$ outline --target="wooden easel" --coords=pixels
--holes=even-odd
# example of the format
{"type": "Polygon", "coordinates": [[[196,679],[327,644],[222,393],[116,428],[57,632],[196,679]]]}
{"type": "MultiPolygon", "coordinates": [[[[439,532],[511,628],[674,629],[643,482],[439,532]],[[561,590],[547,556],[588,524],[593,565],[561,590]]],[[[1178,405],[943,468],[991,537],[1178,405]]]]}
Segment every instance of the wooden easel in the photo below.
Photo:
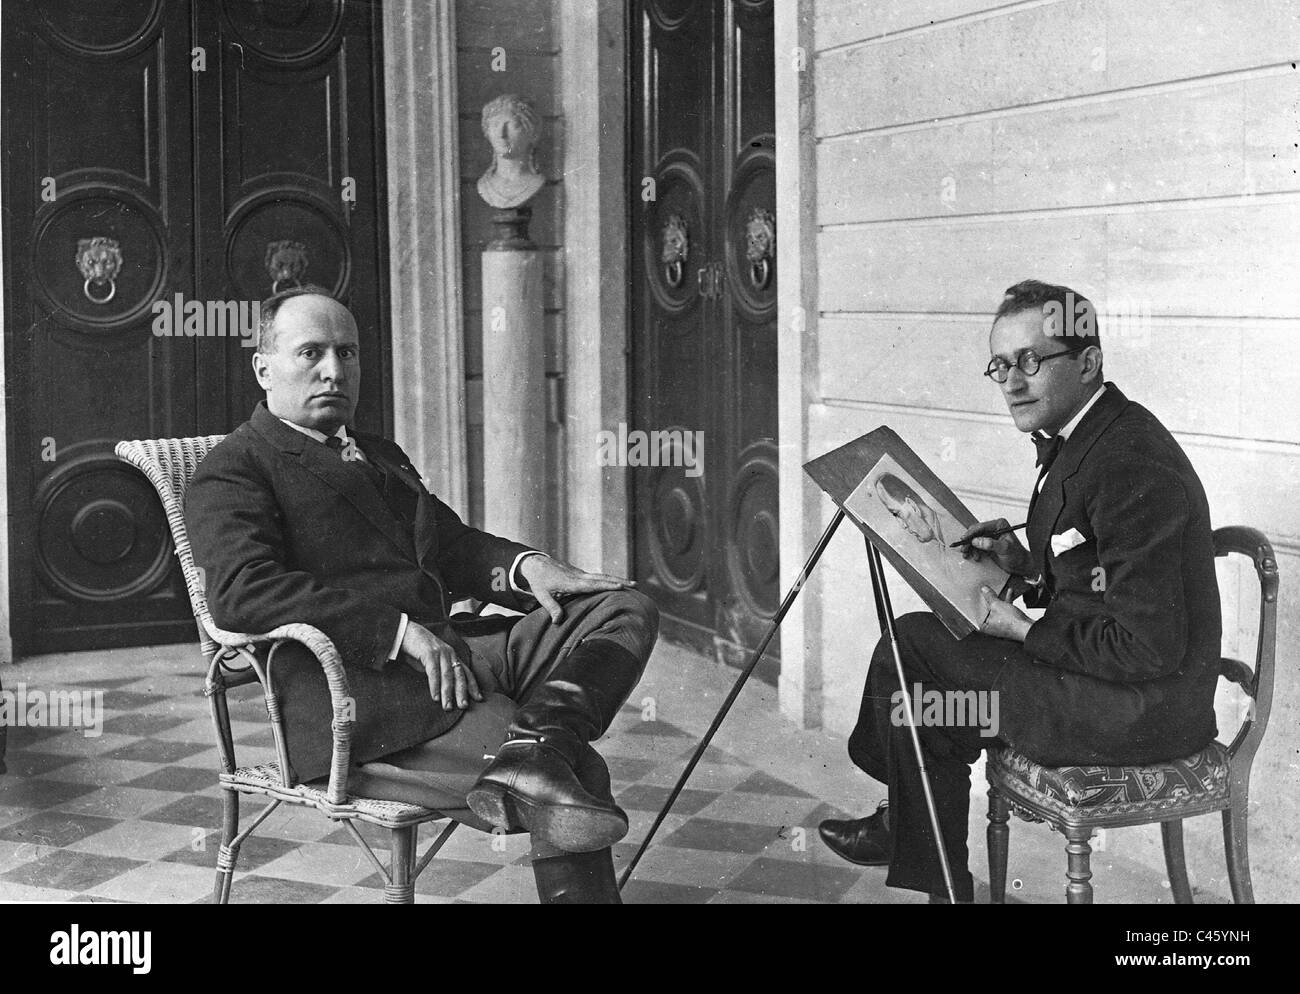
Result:
{"type": "MultiPolygon", "coordinates": [[[[790,589],[785,595],[764,636],[737,678],[710,726],[629,864],[619,879],[619,889],[623,888],[724,720],[744,685],[754,670],[819,559],[847,514],[841,505],[836,511],[790,589]]],[[[865,537],[876,610],[882,637],[888,641],[893,654],[903,700],[903,708],[916,756],[925,798],[949,900],[956,905],[956,897],[949,863],[918,731],[915,725],[912,703],[897,642],[896,628],[880,553],[870,539],[865,537]]]]}

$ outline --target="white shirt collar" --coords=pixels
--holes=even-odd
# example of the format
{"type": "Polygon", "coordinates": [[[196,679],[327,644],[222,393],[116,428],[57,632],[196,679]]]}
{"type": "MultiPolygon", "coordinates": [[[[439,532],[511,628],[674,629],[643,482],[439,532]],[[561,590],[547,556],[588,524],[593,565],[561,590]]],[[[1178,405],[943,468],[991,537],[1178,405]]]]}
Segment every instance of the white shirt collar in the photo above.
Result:
{"type": "Polygon", "coordinates": [[[1063,440],[1067,438],[1073,432],[1089,409],[1100,399],[1106,389],[1104,384],[1098,388],[1090,398],[1068,423],[1063,427],[1059,433],[1063,440]]]}
{"type": "MultiPolygon", "coordinates": [[[[279,419],[288,426],[324,444],[327,438],[326,434],[315,429],[300,425],[283,418],[279,419]]],[[[340,426],[334,435],[340,438],[345,444],[348,440],[348,436],[346,432],[345,426],[340,426]]]]}

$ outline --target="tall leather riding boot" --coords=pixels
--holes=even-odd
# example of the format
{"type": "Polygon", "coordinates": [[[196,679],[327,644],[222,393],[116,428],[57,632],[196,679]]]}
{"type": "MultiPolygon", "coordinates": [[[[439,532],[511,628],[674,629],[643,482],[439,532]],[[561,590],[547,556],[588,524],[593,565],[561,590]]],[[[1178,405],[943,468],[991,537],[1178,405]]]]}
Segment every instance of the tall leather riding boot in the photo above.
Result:
{"type": "Polygon", "coordinates": [[[603,639],[584,640],[560,662],[517,712],[509,730],[510,737],[470,791],[466,800],[474,814],[504,831],[522,829],[566,852],[592,852],[607,848],[627,834],[627,816],[611,799],[595,796],[583,786],[575,772],[587,744],[604,733],[640,678],[643,664],[619,643],[603,639]]]}
{"type": "Polygon", "coordinates": [[[547,858],[535,858],[532,862],[540,903],[544,905],[559,904],[622,904],[614,870],[611,849],[605,848],[594,852],[571,853],[547,858]]]}

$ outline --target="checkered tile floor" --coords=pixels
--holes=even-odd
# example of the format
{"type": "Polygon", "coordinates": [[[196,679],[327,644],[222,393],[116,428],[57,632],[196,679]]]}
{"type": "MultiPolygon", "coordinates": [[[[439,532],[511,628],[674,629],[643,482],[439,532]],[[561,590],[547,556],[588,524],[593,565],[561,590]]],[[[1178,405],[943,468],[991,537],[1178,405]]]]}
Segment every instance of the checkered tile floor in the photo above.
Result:
{"type": "MultiPolygon", "coordinates": [[[[3,670],[4,688],[103,690],[105,714],[102,734],[91,738],[74,729],[10,728],[7,776],[0,777],[0,900],[202,903],[210,899],[219,835],[218,760],[194,647],[173,646],[44,657],[3,670]]],[[[776,716],[773,688],[750,684],[623,893],[628,903],[920,903],[923,896],[884,887],[884,870],[855,868],[826,851],[815,831],[821,818],[869,813],[884,790],[851,768],[839,737],[799,729],[776,716]]],[[[629,837],[615,848],[616,866],[627,865],[735,675],[666,644],[656,651],[642,685],[598,747],[609,763],[617,797],[632,819],[629,837]]],[[[381,880],[345,828],[310,810],[281,806],[242,847],[232,894],[233,903],[364,903],[382,900],[381,880]]],[[[526,836],[490,836],[461,827],[417,882],[417,902],[536,902],[526,836]]],[[[1011,898],[1060,902],[1065,855],[1049,831],[1019,826],[1013,829],[1011,898]]],[[[231,709],[239,764],[274,760],[257,689],[243,687],[231,709]]],[[[1106,859],[1094,859],[1100,900],[1168,900],[1160,875],[1138,866],[1103,883],[1106,859]]],[[[984,858],[982,792],[977,789],[972,802],[971,862],[979,879],[984,858]]],[[[386,847],[386,833],[361,827],[378,851],[386,847]]],[[[241,810],[244,825],[264,801],[249,797],[241,810]]],[[[988,900],[981,880],[976,900],[988,900]]],[[[421,831],[421,852],[432,830],[421,831]]]]}

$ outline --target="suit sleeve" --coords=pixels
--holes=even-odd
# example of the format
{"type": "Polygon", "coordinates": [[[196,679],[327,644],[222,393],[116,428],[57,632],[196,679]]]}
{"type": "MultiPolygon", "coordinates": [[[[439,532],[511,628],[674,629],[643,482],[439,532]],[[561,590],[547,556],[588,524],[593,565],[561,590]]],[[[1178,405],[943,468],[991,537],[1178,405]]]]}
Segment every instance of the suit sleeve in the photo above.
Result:
{"type": "Polygon", "coordinates": [[[1170,675],[1181,666],[1187,646],[1188,621],[1183,582],[1183,539],[1190,517],[1190,505],[1181,481],[1173,470],[1152,460],[1148,454],[1127,451],[1109,460],[1085,499],[1088,518],[1095,538],[1102,588],[1100,603],[1083,601],[1083,594],[1069,594],[1050,603],[1043,617],[1031,627],[1025,641],[1025,651],[1050,664],[1115,682],[1138,682],[1170,675]]]}
{"type": "Polygon", "coordinates": [[[216,449],[201,463],[185,497],[185,515],[197,565],[205,571],[206,596],[213,619],[220,628],[254,635],[291,622],[309,624],[325,632],[346,659],[380,669],[385,665],[403,614],[398,609],[354,590],[322,584],[311,572],[290,568],[280,510],[270,481],[249,457],[216,449]]]}
{"type": "Polygon", "coordinates": [[[511,571],[517,558],[524,553],[536,551],[525,545],[504,539],[466,525],[450,506],[433,496],[438,542],[437,564],[440,572],[452,590],[457,594],[500,605],[513,610],[529,610],[535,603],[531,596],[514,590],[511,583],[511,571]]]}
{"type": "Polygon", "coordinates": [[[1048,604],[1048,599],[1041,586],[1036,586],[1030,583],[1024,578],[1013,575],[1009,581],[1013,600],[1017,598],[1021,599],[1026,607],[1035,608],[1044,607],[1048,604]]]}

